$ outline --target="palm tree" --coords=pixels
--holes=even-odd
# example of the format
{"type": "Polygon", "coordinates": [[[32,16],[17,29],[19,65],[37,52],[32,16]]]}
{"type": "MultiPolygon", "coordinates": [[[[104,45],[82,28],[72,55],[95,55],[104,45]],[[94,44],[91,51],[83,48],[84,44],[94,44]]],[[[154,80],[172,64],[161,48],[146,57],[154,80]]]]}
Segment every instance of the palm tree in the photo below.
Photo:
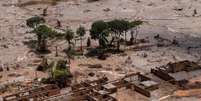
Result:
{"type": "Polygon", "coordinates": [[[81,43],[81,52],[83,50],[82,45],[83,37],[86,33],[86,31],[84,27],[81,26],[77,29],[76,34],[80,37],[81,43]]]}

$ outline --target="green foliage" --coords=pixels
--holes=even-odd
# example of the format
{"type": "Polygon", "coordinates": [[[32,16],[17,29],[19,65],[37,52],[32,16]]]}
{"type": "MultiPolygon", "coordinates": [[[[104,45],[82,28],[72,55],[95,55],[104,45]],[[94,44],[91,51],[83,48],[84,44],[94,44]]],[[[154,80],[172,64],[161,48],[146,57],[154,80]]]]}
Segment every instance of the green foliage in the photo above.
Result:
{"type": "MultiPolygon", "coordinates": [[[[125,41],[126,39],[126,35],[127,31],[144,23],[142,22],[144,21],[138,20],[130,22],[126,20],[122,20],[117,19],[107,22],[102,21],[102,20],[94,22],[91,26],[90,34],[92,39],[98,39],[99,41],[99,45],[103,47],[107,47],[108,43],[108,42],[107,38],[110,32],[114,32],[110,34],[115,34],[115,36],[119,38],[116,39],[120,39],[120,37],[123,33],[124,31],[125,37],[125,41]]],[[[110,44],[114,41],[113,39],[115,38],[113,38],[110,43],[110,44]]],[[[119,48],[119,41],[117,45],[119,48]]]]}
{"type": "Polygon", "coordinates": [[[120,20],[116,19],[114,20],[108,22],[108,23],[110,30],[116,33],[120,33],[124,31],[126,31],[134,27],[136,27],[143,24],[143,21],[139,20],[134,21],[130,22],[125,20],[120,20]]]}
{"type": "Polygon", "coordinates": [[[98,56],[98,55],[103,53],[103,49],[97,48],[91,48],[91,50],[90,48],[86,54],[87,57],[93,57],[98,56]]]}
{"type": "Polygon", "coordinates": [[[59,60],[57,63],[57,67],[56,65],[57,69],[67,69],[66,65],[66,61],[62,60],[59,60]]]}
{"type": "Polygon", "coordinates": [[[81,50],[83,50],[82,47],[82,43],[83,39],[82,38],[86,33],[86,31],[84,27],[80,26],[77,30],[76,32],[79,37],[80,35],[81,43],[81,50]]]}
{"type": "Polygon", "coordinates": [[[38,39],[38,51],[44,52],[47,51],[47,47],[46,43],[47,39],[58,39],[63,38],[65,34],[61,33],[58,32],[54,30],[46,25],[40,25],[36,27],[36,29],[35,27],[33,31],[36,35],[38,39]]]}
{"type": "Polygon", "coordinates": [[[102,48],[106,48],[109,42],[107,38],[105,37],[108,37],[104,34],[100,34],[99,39],[99,44],[102,48]]]}
{"type": "Polygon", "coordinates": [[[56,69],[55,71],[54,69],[53,78],[55,78],[56,79],[60,77],[64,77],[67,76],[67,72],[63,69],[56,69]]]}
{"type": "Polygon", "coordinates": [[[121,23],[123,27],[122,30],[126,32],[130,29],[130,22],[125,20],[121,20],[121,23]]]}
{"type": "Polygon", "coordinates": [[[84,27],[80,26],[77,30],[76,33],[78,36],[83,37],[86,33],[86,31],[84,27]]]}
{"type": "Polygon", "coordinates": [[[74,33],[71,29],[67,29],[65,33],[65,39],[68,41],[69,45],[71,41],[74,37],[74,33]]]}
{"type": "Polygon", "coordinates": [[[140,21],[136,21],[130,22],[126,20],[122,20],[114,19],[116,20],[109,21],[108,24],[111,31],[117,34],[117,33],[120,34],[123,32],[126,32],[133,27],[135,27],[141,24],[140,21]]]}
{"type": "Polygon", "coordinates": [[[67,61],[64,60],[59,58],[55,58],[57,59],[53,59],[55,60],[51,62],[48,66],[50,70],[51,74],[51,77],[47,78],[43,78],[41,81],[42,83],[49,84],[57,84],[58,86],[62,88],[68,86],[71,82],[71,80],[70,80],[72,76],[72,74],[70,72],[69,66],[65,65],[67,64],[67,61]]]}
{"type": "Polygon", "coordinates": [[[142,25],[144,22],[140,20],[138,20],[130,22],[130,28],[135,28],[135,29],[135,34],[133,30],[132,32],[131,30],[130,37],[131,35],[130,39],[130,43],[129,41],[128,45],[133,45],[134,41],[133,43],[134,40],[136,43],[137,39],[138,32],[137,29],[138,31],[138,26],[142,25]],[[135,36],[134,38],[134,33],[135,35],[135,36]]]}
{"type": "Polygon", "coordinates": [[[26,25],[32,28],[36,27],[38,24],[45,23],[45,19],[43,17],[35,16],[33,17],[32,17],[26,20],[26,25]]]}
{"type": "Polygon", "coordinates": [[[129,27],[131,28],[136,27],[143,24],[143,21],[139,20],[134,21],[130,22],[130,26],[129,27]]]}
{"type": "Polygon", "coordinates": [[[99,36],[102,34],[106,35],[109,33],[105,33],[105,30],[108,30],[108,24],[105,22],[101,20],[99,21],[97,21],[93,23],[91,27],[90,34],[92,39],[99,39],[99,36]]]}
{"type": "Polygon", "coordinates": [[[45,25],[40,25],[36,27],[33,32],[36,33],[37,36],[41,36],[41,38],[45,39],[49,37],[53,37],[56,32],[54,31],[49,27],[45,25]]]}
{"type": "Polygon", "coordinates": [[[108,42],[107,38],[106,38],[109,34],[109,28],[108,23],[101,20],[99,21],[97,21],[93,23],[91,27],[90,34],[92,39],[99,39],[99,45],[102,47],[106,47],[108,42]]]}
{"type": "Polygon", "coordinates": [[[123,32],[123,28],[124,26],[122,22],[122,20],[118,20],[117,19],[113,20],[108,22],[108,23],[110,30],[116,34],[119,34],[123,32]]]}
{"type": "Polygon", "coordinates": [[[52,74],[54,79],[56,79],[62,77],[66,77],[70,75],[70,73],[69,69],[66,65],[67,62],[63,60],[56,60],[58,61],[53,61],[53,65],[54,64],[52,68],[53,69],[52,74]]]}

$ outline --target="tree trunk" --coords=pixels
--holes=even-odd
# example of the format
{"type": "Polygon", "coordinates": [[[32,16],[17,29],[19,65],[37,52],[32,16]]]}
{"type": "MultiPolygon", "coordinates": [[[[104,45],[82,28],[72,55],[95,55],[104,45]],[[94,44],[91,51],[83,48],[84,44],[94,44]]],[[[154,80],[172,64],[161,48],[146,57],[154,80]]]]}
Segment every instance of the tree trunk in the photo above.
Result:
{"type": "Polygon", "coordinates": [[[39,35],[38,38],[38,51],[44,52],[47,51],[47,46],[46,39],[42,38],[43,37],[39,35]]]}
{"type": "Polygon", "coordinates": [[[37,36],[38,40],[37,38],[38,42],[37,49],[40,50],[41,43],[42,39],[41,40],[41,35],[39,35],[37,36]]]}
{"type": "Polygon", "coordinates": [[[71,44],[70,40],[68,40],[68,46],[69,44],[68,48],[70,48],[70,44],[71,44]]]}
{"type": "Polygon", "coordinates": [[[76,47],[76,45],[77,41],[78,40],[74,39],[74,43],[75,41],[74,46],[74,50],[76,47]]]}
{"type": "Polygon", "coordinates": [[[109,44],[111,46],[112,46],[112,42],[113,43],[115,38],[113,36],[109,44]]]}
{"type": "Polygon", "coordinates": [[[120,40],[118,40],[117,43],[117,51],[120,51],[120,40]]]}
{"type": "Polygon", "coordinates": [[[42,39],[41,47],[41,51],[47,51],[47,46],[46,39],[42,39]]]}
{"type": "Polygon", "coordinates": [[[82,42],[82,37],[80,37],[81,43],[81,51],[83,51],[82,42]]]}
{"type": "Polygon", "coordinates": [[[125,42],[127,42],[127,32],[125,30],[125,42]]]}
{"type": "Polygon", "coordinates": [[[120,48],[120,41],[121,37],[120,39],[121,32],[120,31],[119,36],[117,40],[117,49],[119,52],[120,48]]]}
{"type": "Polygon", "coordinates": [[[137,39],[138,33],[138,28],[136,26],[136,32],[135,39],[135,43],[137,43],[137,39]]]}
{"type": "Polygon", "coordinates": [[[133,44],[134,36],[134,32],[132,31],[131,33],[130,44],[133,44]]]}
{"type": "Polygon", "coordinates": [[[57,58],[58,54],[58,47],[56,45],[55,49],[56,47],[56,53],[55,55],[57,58]]]}

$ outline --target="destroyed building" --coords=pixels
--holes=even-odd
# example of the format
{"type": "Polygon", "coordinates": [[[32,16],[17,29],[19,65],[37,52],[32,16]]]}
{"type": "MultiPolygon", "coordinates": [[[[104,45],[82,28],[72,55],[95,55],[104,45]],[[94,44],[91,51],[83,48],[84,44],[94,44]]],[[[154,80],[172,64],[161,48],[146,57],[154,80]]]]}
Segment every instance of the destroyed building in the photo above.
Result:
{"type": "Polygon", "coordinates": [[[157,67],[153,69],[151,69],[151,73],[152,73],[157,76],[166,81],[169,81],[174,84],[178,84],[179,86],[183,86],[189,82],[189,80],[195,77],[200,75],[201,73],[201,65],[200,67],[197,63],[190,61],[184,60],[186,61],[182,61],[173,63],[168,63],[167,65],[159,67],[157,67]]]}

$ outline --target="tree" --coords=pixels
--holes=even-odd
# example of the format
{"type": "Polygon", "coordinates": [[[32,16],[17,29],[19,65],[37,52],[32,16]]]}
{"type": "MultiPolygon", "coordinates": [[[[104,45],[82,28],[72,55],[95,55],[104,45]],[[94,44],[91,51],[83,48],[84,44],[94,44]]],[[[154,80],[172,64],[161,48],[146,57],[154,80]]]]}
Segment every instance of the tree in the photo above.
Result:
{"type": "Polygon", "coordinates": [[[100,47],[105,48],[107,47],[109,42],[107,38],[108,35],[106,34],[109,33],[108,30],[104,30],[99,36],[99,43],[100,47]]]}
{"type": "Polygon", "coordinates": [[[126,28],[127,24],[126,26],[127,21],[123,20],[120,20],[117,19],[113,20],[108,22],[108,23],[110,30],[119,36],[123,33],[126,28]]]}
{"type": "Polygon", "coordinates": [[[87,47],[90,47],[91,45],[91,39],[89,37],[87,40],[87,47]]]}
{"type": "MultiPolygon", "coordinates": [[[[107,30],[108,28],[108,24],[105,22],[101,20],[100,21],[96,21],[91,25],[90,34],[92,39],[99,39],[100,34],[104,32],[104,30],[107,30]]],[[[106,34],[105,32],[104,34],[106,34]]]]}
{"type": "Polygon", "coordinates": [[[31,28],[33,28],[38,27],[36,26],[42,23],[45,23],[45,19],[43,17],[35,16],[33,17],[32,17],[26,20],[26,25],[31,28]]]}
{"type": "Polygon", "coordinates": [[[48,50],[47,47],[47,39],[51,39],[51,40],[51,41],[55,41],[57,40],[52,40],[53,39],[63,39],[64,37],[64,33],[61,33],[55,30],[54,30],[48,26],[41,23],[45,23],[45,19],[43,17],[35,16],[33,17],[32,17],[26,20],[26,23],[28,27],[33,28],[33,31],[32,32],[36,34],[38,43],[37,48],[38,51],[41,52],[46,52],[48,50]]]}
{"type": "Polygon", "coordinates": [[[49,8],[44,8],[43,10],[43,14],[41,15],[46,16],[47,16],[47,9],[49,8]]]}
{"type": "Polygon", "coordinates": [[[134,39],[134,31],[131,31],[130,35],[131,33],[131,36],[130,40],[131,44],[133,44],[133,40],[135,40],[135,42],[136,42],[138,34],[138,30],[139,26],[143,24],[143,21],[139,20],[134,21],[130,22],[129,27],[129,29],[134,28],[136,34],[134,39]]]}
{"type": "Polygon", "coordinates": [[[121,20],[121,23],[123,27],[122,29],[124,32],[124,37],[125,35],[124,39],[126,43],[127,40],[127,33],[130,28],[130,22],[125,20],[121,20]]]}
{"type": "Polygon", "coordinates": [[[125,30],[126,28],[125,24],[127,24],[125,22],[127,21],[121,20],[116,19],[114,20],[108,22],[108,23],[110,31],[111,31],[115,34],[115,38],[113,37],[110,43],[111,43],[111,45],[116,37],[117,43],[116,41],[117,46],[116,44],[117,47],[117,50],[121,50],[119,49],[120,45],[120,37],[125,30]]]}
{"type": "Polygon", "coordinates": [[[108,42],[106,37],[108,36],[108,28],[109,28],[107,23],[101,20],[99,21],[94,22],[91,26],[90,33],[92,39],[98,39],[99,41],[99,45],[105,47],[108,42]]]}
{"type": "Polygon", "coordinates": [[[71,67],[67,66],[67,61],[66,61],[62,59],[57,59],[53,61],[49,64],[49,68],[51,69],[51,77],[50,77],[54,82],[55,83],[61,88],[66,87],[68,84],[69,86],[70,80],[70,79],[72,76],[71,71],[70,73],[70,68],[71,67]]]}
{"type": "Polygon", "coordinates": [[[83,51],[82,45],[83,37],[86,33],[86,31],[84,27],[81,26],[77,29],[76,34],[80,37],[81,43],[81,51],[83,51]]]}
{"type": "Polygon", "coordinates": [[[47,51],[48,50],[47,47],[47,39],[50,38],[54,38],[52,37],[56,35],[56,31],[54,31],[49,27],[45,25],[40,25],[36,27],[33,32],[36,33],[37,38],[38,42],[38,51],[43,52],[47,51]]]}
{"type": "Polygon", "coordinates": [[[71,41],[74,37],[74,32],[70,29],[68,27],[65,33],[65,38],[67,41],[69,45],[69,47],[70,49],[71,41]]]}

